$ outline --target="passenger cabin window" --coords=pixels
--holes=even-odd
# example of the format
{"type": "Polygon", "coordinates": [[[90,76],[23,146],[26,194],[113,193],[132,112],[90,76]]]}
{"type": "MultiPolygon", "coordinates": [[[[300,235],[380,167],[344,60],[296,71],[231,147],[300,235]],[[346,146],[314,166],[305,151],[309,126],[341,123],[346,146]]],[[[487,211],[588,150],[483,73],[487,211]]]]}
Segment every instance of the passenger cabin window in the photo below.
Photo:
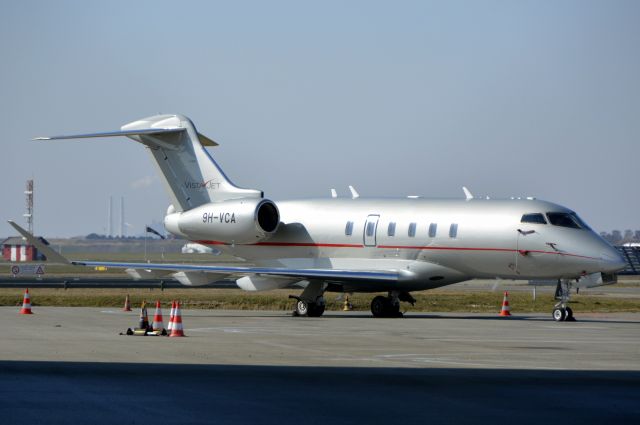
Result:
{"type": "Polygon", "coordinates": [[[557,226],[570,228],[581,229],[580,221],[575,220],[573,216],[569,213],[553,212],[548,212],[547,215],[550,223],[557,226]]]}
{"type": "Polygon", "coordinates": [[[431,223],[429,227],[428,235],[432,238],[436,236],[437,230],[437,223],[431,223]]]}
{"type": "Polygon", "coordinates": [[[415,237],[416,233],[416,228],[417,226],[415,222],[411,223],[410,224],[408,230],[408,236],[411,237],[415,237]]]}
{"type": "Polygon", "coordinates": [[[547,224],[543,214],[539,213],[532,213],[530,214],[524,214],[521,219],[521,222],[524,223],[547,224]]]}
{"type": "Polygon", "coordinates": [[[353,224],[355,224],[351,221],[349,221],[346,223],[345,230],[345,235],[347,236],[351,236],[353,232],[353,224]]]}
{"type": "Polygon", "coordinates": [[[449,236],[451,238],[455,238],[457,237],[458,225],[459,224],[453,223],[450,225],[449,236]]]}
{"type": "Polygon", "coordinates": [[[388,236],[395,236],[396,227],[396,223],[394,222],[390,222],[388,226],[388,236]]]}
{"type": "Polygon", "coordinates": [[[375,227],[376,223],[374,222],[369,222],[367,223],[366,232],[366,236],[370,237],[374,236],[375,231],[375,227]]]}

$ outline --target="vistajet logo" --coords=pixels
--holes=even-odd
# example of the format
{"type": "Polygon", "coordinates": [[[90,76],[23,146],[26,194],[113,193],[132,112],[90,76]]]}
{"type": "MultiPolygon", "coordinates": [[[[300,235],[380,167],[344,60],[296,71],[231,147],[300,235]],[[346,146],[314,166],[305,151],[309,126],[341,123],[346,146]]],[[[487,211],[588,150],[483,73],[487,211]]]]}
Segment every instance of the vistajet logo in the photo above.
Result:
{"type": "Polygon", "coordinates": [[[188,189],[193,189],[198,190],[202,189],[213,190],[218,190],[220,187],[220,183],[215,181],[213,179],[208,181],[203,182],[189,181],[185,181],[185,188],[188,189]]]}

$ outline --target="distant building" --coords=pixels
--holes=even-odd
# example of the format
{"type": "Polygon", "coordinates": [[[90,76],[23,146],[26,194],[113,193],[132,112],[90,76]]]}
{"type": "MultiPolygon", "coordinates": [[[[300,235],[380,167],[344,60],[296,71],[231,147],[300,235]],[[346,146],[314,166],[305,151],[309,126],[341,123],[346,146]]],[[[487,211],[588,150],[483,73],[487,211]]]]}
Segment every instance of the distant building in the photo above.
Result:
{"type": "MultiPolygon", "coordinates": [[[[15,262],[38,261],[46,261],[44,254],[40,253],[35,246],[29,244],[26,240],[21,237],[10,237],[2,242],[2,253],[3,257],[6,261],[15,262]]],[[[44,238],[40,237],[39,240],[48,245],[48,243],[44,238]]]]}

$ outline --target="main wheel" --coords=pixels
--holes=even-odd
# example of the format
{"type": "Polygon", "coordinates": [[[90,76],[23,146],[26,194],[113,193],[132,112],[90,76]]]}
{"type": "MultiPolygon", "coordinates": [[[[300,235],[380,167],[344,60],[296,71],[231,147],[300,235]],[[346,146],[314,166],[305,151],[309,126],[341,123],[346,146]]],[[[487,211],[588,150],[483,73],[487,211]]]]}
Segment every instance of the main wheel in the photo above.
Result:
{"type": "Polygon", "coordinates": [[[575,321],[575,318],[574,318],[572,309],[570,307],[566,307],[566,316],[565,321],[575,321]]]}
{"type": "Polygon", "coordinates": [[[376,296],[371,303],[371,311],[374,317],[387,317],[389,309],[389,302],[387,298],[383,296],[376,296]]]}
{"type": "Polygon", "coordinates": [[[325,304],[323,303],[309,303],[308,305],[308,309],[307,316],[310,317],[321,317],[325,310],[325,304]]]}
{"type": "Polygon", "coordinates": [[[400,305],[399,303],[395,304],[392,304],[389,300],[388,303],[388,308],[387,317],[392,317],[396,318],[404,316],[403,315],[400,311],[400,305]]]}
{"type": "Polygon", "coordinates": [[[558,322],[563,321],[564,321],[566,317],[566,313],[565,309],[561,308],[555,308],[553,311],[552,315],[554,320],[558,322]]]}
{"type": "Polygon", "coordinates": [[[296,304],[296,313],[300,316],[304,316],[308,315],[309,309],[309,303],[303,300],[299,300],[296,304]]]}

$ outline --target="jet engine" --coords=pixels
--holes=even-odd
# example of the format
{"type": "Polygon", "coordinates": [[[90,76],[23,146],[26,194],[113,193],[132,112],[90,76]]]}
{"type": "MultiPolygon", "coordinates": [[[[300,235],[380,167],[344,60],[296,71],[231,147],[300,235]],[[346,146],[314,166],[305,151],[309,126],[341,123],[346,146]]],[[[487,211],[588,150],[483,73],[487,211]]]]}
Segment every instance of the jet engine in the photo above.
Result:
{"type": "Polygon", "coordinates": [[[171,233],[192,240],[203,240],[214,241],[229,244],[249,244],[259,242],[266,239],[274,233],[278,226],[280,219],[278,210],[274,202],[264,199],[250,199],[246,198],[219,202],[208,203],[184,212],[171,212],[172,208],[170,207],[164,221],[165,227],[171,233]]]}

